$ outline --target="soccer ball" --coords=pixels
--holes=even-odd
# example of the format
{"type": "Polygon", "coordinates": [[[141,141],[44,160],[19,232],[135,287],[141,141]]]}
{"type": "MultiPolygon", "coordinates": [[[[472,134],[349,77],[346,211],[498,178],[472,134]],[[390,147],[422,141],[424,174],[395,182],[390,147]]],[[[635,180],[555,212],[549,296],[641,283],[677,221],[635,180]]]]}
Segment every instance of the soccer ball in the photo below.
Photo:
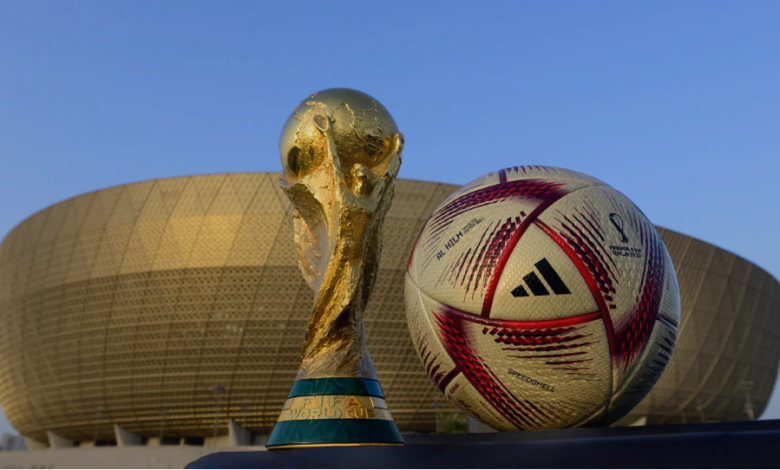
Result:
{"type": "Polygon", "coordinates": [[[405,283],[407,322],[418,354],[430,378],[457,408],[497,430],[530,430],[609,425],[625,415],[645,397],[662,374],[673,353],[680,319],[679,289],[674,268],[663,241],[645,215],[624,195],[595,178],[572,171],[550,167],[524,166],[500,170],[477,179],[459,189],[439,206],[423,227],[410,256],[405,283]]]}

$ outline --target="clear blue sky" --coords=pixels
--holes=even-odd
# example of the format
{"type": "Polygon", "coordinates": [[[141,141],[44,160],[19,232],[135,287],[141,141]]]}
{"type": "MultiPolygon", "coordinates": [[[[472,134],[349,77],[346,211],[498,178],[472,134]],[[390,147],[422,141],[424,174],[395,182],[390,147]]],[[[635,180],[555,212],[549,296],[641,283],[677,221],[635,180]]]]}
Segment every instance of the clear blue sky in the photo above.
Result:
{"type": "MultiPolygon", "coordinates": [[[[204,173],[280,170],[277,147],[281,126],[296,104],[310,92],[331,87],[354,87],[376,96],[391,111],[407,140],[400,177],[462,184],[486,172],[511,165],[540,164],[567,167],[604,179],[633,199],[655,223],[692,235],[742,255],[780,278],[779,222],[776,214],[780,147],[780,3],[776,1],[554,1],[442,1],[382,2],[296,1],[0,1],[0,238],[36,210],[80,193],[137,180],[204,173]]],[[[780,397],[774,399],[764,417],[780,417],[780,397]]]]}

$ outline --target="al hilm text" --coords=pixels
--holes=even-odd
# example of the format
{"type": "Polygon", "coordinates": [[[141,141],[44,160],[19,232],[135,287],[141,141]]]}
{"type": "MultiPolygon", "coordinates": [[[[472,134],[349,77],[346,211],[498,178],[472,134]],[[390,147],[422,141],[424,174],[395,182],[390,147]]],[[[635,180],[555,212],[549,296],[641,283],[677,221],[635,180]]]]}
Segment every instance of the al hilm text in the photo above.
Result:
{"type": "Polygon", "coordinates": [[[439,250],[435,257],[439,260],[446,255],[447,252],[452,248],[460,241],[462,237],[484,220],[484,218],[474,218],[465,225],[452,237],[446,242],[444,246],[445,250],[439,250]]]}

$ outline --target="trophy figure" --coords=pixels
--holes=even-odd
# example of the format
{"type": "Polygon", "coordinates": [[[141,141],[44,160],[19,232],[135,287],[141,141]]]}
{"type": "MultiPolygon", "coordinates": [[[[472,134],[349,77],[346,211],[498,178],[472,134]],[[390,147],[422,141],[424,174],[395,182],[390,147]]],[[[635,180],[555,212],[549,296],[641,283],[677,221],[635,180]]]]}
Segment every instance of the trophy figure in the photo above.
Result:
{"type": "Polygon", "coordinates": [[[393,196],[395,178],[400,167],[403,139],[392,117],[383,106],[369,95],[350,89],[329,89],[314,94],[299,104],[284,126],[280,140],[280,151],[283,168],[280,185],[293,204],[294,228],[300,271],[317,294],[302,349],[300,371],[267,444],[268,449],[297,447],[343,445],[402,445],[403,441],[388,410],[367,347],[362,315],[376,278],[382,244],[383,224],[393,196]]]}

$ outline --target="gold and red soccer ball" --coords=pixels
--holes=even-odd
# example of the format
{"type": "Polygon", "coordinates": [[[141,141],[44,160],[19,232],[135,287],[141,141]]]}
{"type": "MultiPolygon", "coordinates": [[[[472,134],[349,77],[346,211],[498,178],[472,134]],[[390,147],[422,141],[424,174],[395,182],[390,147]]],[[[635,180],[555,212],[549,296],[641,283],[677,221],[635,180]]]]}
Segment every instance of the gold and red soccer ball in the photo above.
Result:
{"type": "Polygon", "coordinates": [[[584,174],[552,167],[522,166],[496,171],[466,184],[442,203],[427,221],[416,242],[408,264],[405,289],[408,323],[413,341],[426,370],[436,385],[460,410],[498,430],[527,430],[609,425],[624,416],[646,396],[671,360],[680,319],[679,290],[674,268],[663,241],[647,218],[628,198],[605,183],[584,174]]]}

